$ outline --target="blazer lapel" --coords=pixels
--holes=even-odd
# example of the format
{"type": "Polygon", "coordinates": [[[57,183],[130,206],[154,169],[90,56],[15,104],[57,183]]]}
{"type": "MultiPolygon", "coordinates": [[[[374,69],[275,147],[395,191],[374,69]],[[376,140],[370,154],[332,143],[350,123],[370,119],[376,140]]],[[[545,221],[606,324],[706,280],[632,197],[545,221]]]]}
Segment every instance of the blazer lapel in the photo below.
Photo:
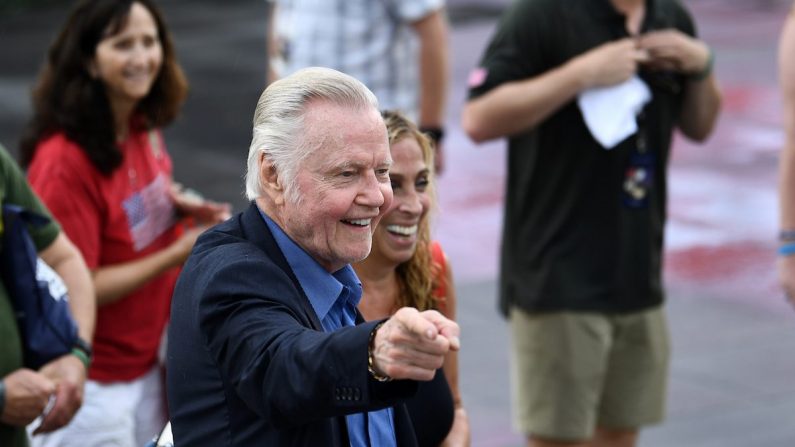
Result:
{"type": "Polygon", "coordinates": [[[299,303],[307,318],[310,322],[313,329],[323,331],[322,326],[309,300],[286,259],[277,244],[269,228],[263,219],[255,202],[252,201],[248,209],[243,212],[241,216],[241,224],[243,231],[243,236],[248,240],[264,251],[273,262],[288,275],[299,293],[299,303]]]}

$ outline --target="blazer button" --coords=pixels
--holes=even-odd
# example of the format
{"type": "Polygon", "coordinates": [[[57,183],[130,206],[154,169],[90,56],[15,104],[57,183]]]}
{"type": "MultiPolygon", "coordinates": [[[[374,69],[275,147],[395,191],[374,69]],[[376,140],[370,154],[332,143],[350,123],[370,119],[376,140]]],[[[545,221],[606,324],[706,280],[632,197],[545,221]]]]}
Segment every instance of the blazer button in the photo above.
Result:
{"type": "Polygon", "coordinates": [[[361,398],[361,393],[358,387],[354,389],[353,398],[354,400],[359,401],[361,398]]]}

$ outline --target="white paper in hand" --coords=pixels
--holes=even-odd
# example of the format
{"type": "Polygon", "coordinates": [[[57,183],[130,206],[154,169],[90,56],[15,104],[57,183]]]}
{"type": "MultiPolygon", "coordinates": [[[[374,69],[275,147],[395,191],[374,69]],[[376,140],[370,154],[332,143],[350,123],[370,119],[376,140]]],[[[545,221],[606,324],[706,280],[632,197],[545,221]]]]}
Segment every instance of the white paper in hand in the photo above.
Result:
{"type": "Polygon", "coordinates": [[[611,149],[626,138],[638,131],[636,117],[643,107],[651,98],[651,93],[646,83],[637,76],[633,76],[629,80],[617,85],[586,90],[578,95],[578,104],[588,128],[595,139],[607,150],[611,149]]]}

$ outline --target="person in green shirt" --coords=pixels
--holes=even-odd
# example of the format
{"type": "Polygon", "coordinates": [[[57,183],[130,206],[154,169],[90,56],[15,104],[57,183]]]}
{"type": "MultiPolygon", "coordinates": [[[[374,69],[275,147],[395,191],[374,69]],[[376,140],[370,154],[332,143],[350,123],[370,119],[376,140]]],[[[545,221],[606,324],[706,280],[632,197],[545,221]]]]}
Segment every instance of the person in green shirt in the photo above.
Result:
{"type": "MultiPolygon", "coordinates": [[[[9,447],[27,446],[25,426],[43,414],[42,423],[33,432],[43,433],[55,430],[67,424],[81,406],[87,367],[87,357],[81,357],[77,354],[68,354],[53,360],[35,372],[23,366],[22,341],[16,322],[10,298],[4,284],[0,281],[0,446],[9,447]],[[55,403],[47,413],[43,413],[52,397],[55,403]]],[[[54,220],[40,228],[29,228],[29,232],[41,259],[60,275],[69,291],[70,309],[78,325],[78,333],[81,340],[91,340],[94,329],[96,306],[90,274],[79,252],[54,220]]],[[[49,217],[49,212],[30,189],[21,170],[0,144],[0,203],[17,205],[49,217]]],[[[90,346],[84,341],[83,348],[90,346]]]]}

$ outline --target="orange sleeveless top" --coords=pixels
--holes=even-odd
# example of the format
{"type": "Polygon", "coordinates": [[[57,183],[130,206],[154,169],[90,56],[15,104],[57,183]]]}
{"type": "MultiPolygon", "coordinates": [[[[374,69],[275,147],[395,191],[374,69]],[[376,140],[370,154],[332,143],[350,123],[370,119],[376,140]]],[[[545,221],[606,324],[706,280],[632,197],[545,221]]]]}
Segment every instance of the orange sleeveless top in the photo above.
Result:
{"type": "Polygon", "coordinates": [[[447,287],[448,289],[445,256],[441,246],[438,241],[432,241],[430,245],[432,260],[433,288],[431,293],[436,302],[436,309],[446,315],[446,309],[447,287]]]}

